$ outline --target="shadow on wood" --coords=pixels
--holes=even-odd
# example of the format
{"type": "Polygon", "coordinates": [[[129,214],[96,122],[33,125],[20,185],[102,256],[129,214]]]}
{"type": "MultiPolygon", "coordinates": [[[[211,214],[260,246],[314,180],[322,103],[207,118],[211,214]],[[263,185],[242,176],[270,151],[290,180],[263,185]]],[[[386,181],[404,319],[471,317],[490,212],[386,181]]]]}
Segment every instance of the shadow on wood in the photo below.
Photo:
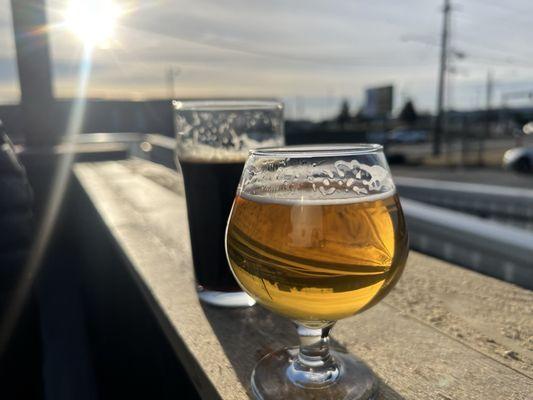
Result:
{"type": "MultiPolygon", "coordinates": [[[[211,326],[233,367],[239,379],[251,397],[253,397],[250,387],[250,377],[255,364],[263,357],[269,353],[284,347],[294,346],[298,343],[298,339],[295,326],[291,321],[272,313],[258,305],[248,308],[220,308],[202,304],[202,307],[211,326]]],[[[390,400],[403,400],[402,396],[380,379],[380,392],[377,400],[385,399],[390,400]]],[[[348,350],[332,337],[331,346],[342,351],[348,350]]]]}

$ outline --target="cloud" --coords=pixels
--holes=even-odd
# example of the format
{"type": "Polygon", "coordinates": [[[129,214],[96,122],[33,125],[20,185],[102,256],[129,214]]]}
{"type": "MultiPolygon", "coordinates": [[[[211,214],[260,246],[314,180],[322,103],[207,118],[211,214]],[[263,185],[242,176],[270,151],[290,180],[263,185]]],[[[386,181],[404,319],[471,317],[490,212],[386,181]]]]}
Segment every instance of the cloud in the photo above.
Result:
{"type": "MultiPolygon", "coordinates": [[[[120,22],[115,43],[109,50],[96,50],[93,59],[93,72],[89,91],[91,95],[122,98],[167,96],[168,90],[165,77],[168,67],[179,67],[180,73],[176,80],[176,90],[182,96],[269,96],[318,98],[325,96],[359,98],[367,86],[391,83],[395,85],[398,98],[413,97],[419,106],[426,109],[434,109],[439,50],[438,45],[441,26],[441,0],[407,0],[402,2],[357,0],[349,1],[294,0],[288,1],[229,0],[222,2],[203,0],[114,0],[131,10],[120,22]]],[[[455,107],[474,107],[477,94],[483,87],[487,70],[492,69],[497,82],[496,95],[518,81],[523,85],[533,81],[533,50],[530,46],[533,36],[528,19],[531,9],[530,0],[515,0],[502,7],[497,0],[472,0],[460,4],[454,0],[451,46],[465,53],[466,59],[452,61],[461,74],[453,77],[455,107]]],[[[70,33],[57,29],[51,32],[56,92],[62,96],[72,95],[77,77],[76,72],[80,54],[80,45],[70,33]]],[[[55,24],[61,21],[67,0],[48,0],[50,23],[55,24]]],[[[0,18],[0,44],[4,35],[7,18],[0,18]]],[[[9,0],[0,0],[0,6],[8,4],[9,0]]]]}

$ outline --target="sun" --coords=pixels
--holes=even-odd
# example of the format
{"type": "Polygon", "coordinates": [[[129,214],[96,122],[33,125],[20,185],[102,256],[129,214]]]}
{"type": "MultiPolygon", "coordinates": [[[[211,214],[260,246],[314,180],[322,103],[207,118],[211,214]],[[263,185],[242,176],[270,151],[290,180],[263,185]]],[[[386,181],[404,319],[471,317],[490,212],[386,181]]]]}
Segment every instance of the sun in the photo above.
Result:
{"type": "Polygon", "coordinates": [[[70,0],[68,7],[65,14],[65,24],[84,44],[93,46],[96,45],[104,45],[110,41],[114,35],[117,22],[121,14],[121,10],[119,6],[111,0],[70,0]]]}

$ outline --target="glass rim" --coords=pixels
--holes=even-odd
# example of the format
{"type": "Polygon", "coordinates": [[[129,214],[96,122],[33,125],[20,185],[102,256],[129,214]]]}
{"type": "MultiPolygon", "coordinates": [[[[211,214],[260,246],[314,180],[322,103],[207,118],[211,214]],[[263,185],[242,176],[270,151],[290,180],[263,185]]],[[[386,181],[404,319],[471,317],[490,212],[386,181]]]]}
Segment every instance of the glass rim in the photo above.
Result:
{"type": "Polygon", "coordinates": [[[276,147],[263,147],[249,150],[249,156],[272,157],[297,157],[302,158],[317,157],[340,156],[351,156],[373,154],[382,152],[383,146],[378,144],[368,143],[355,143],[351,144],[329,144],[307,145],[282,146],[276,147]]]}
{"type": "Polygon", "coordinates": [[[173,100],[172,103],[174,110],[186,110],[207,111],[242,110],[262,110],[266,109],[270,110],[277,109],[283,109],[283,103],[277,100],[247,99],[238,100],[226,99],[213,99],[211,100],[173,100]]]}

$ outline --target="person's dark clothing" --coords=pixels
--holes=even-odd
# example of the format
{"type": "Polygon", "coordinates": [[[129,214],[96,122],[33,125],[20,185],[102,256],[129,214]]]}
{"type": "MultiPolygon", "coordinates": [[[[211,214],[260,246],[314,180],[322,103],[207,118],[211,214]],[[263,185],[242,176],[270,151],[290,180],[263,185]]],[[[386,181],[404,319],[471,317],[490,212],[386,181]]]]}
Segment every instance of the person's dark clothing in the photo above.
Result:
{"type": "MultiPolygon", "coordinates": [[[[24,268],[30,247],[33,232],[32,213],[32,192],[23,167],[18,161],[12,144],[3,130],[0,121],[0,322],[12,309],[12,300],[19,280],[29,278],[24,276],[24,268]]],[[[15,325],[5,350],[0,356],[0,398],[8,400],[29,399],[38,399],[42,397],[41,349],[39,315],[33,288],[26,296],[23,309],[15,325]]]]}

